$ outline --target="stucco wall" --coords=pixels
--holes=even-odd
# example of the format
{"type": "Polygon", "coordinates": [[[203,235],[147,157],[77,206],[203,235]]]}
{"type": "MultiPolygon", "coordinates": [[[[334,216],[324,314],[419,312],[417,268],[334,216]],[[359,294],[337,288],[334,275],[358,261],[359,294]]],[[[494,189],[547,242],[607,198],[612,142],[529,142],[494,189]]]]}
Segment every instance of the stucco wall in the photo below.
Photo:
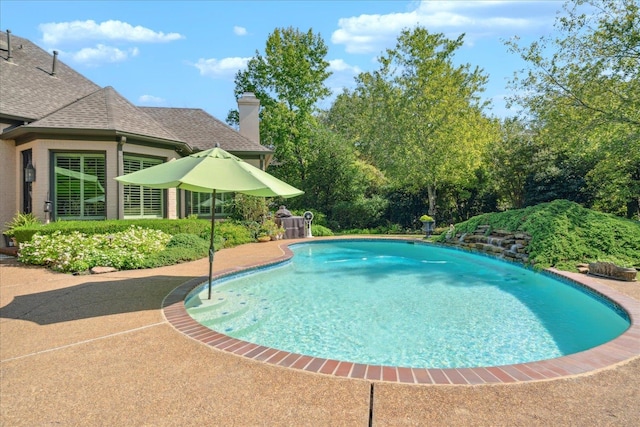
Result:
{"type": "MultiPolygon", "coordinates": [[[[36,179],[32,186],[32,200],[33,214],[41,220],[45,221],[44,204],[45,200],[49,200],[51,188],[50,184],[52,157],[53,153],[61,151],[74,152],[102,152],[106,154],[106,214],[108,219],[118,219],[118,183],[114,178],[123,172],[119,170],[118,161],[118,145],[117,141],[67,140],[44,139],[29,142],[16,147],[13,141],[0,141],[0,227],[5,230],[5,226],[22,207],[22,193],[23,189],[22,174],[22,157],[21,153],[25,150],[32,149],[32,163],[36,170],[36,179]]],[[[155,157],[168,161],[179,158],[178,154],[172,149],[162,149],[146,146],[138,145],[128,142],[123,145],[123,154],[155,157]]],[[[167,189],[165,203],[167,218],[179,218],[181,209],[184,210],[184,199],[181,207],[177,207],[178,195],[177,189],[167,189]]],[[[260,159],[251,159],[246,161],[257,167],[261,166],[260,159]]],[[[5,246],[4,239],[0,239],[0,246],[5,246]]]]}
{"type": "MultiPolygon", "coordinates": [[[[16,184],[19,168],[19,161],[17,160],[16,151],[13,141],[0,140],[0,230],[5,231],[6,229],[5,224],[10,221],[18,210],[18,192],[16,188],[16,184]]],[[[6,245],[3,238],[0,238],[0,247],[5,247],[6,245]]],[[[4,128],[5,124],[1,124],[2,128],[4,128]]]]}
{"type": "MultiPolygon", "coordinates": [[[[21,179],[21,151],[32,149],[32,163],[36,170],[36,179],[32,186],[32,198],[33,214],[44,222],[45,217],[44,210],[44,203],[50,195],[51,160],[54,152],[64,151],[73,152],[102,152],[106,154],[105,162],[106,170],[106,214],[108,219],[118,219],[118,183],[114,178],[122,173],[118,168],[118,144],[114,141],[76,140],[72,141],[48,139],[34,141],[14,147],[12,142],[2,141],[1,147],[0,174],[2,194],[2,203],[0,203],[0,213],[3,227],[21,207],[22,184],[21,179]]],[[[149,147],[132,144],[124,144],[124,154],[144,155],[166,159],[176,158],[177,154],[174,150],[149,147]]],[[[168,190],[166,204],[169,218],[177,218],[176,195],[176,190],[168,190]]]]}

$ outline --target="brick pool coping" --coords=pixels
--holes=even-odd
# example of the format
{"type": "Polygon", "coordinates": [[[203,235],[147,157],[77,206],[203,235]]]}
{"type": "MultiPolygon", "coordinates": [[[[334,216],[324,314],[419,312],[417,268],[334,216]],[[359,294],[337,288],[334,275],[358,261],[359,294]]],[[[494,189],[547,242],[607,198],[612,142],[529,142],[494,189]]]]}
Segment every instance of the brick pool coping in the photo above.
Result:
{"type": "MultiPolygon", "coordinates": [[[[557,379],[591,372],[610,367],[640,356],[640,302],[601,283],[591,276],[548,269],[551,274],[587,287],[617,304],[627,312],[631,326],[617,338],[591,349],[557,358],[511,365],[469,368],[412,368],[363,364],[315,357],[278,350],[233,338],[205,327],[193,319],[186,311],[184,300],[193,289],[207,281],[209,277],[203,276],[189,280],[172,291],[163,301],[163,313],[167,321],[177,330],[189,337],[214,348],[257,361],[294,369],[346,378],[413,384],[464,385],[511,383],[557,379]]],[[[214,280],[243,271],[270,266],[290,259],[293,255],[287,242],[280,245],[283,255],[262,263],[216,272],[214,280]]]]}

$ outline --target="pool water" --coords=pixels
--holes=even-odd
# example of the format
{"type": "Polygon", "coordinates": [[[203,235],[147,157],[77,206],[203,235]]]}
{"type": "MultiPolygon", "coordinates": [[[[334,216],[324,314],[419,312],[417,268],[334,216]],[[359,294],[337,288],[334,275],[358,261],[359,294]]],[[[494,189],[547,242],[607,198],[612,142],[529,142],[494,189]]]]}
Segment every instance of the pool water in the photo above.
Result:
{"type": "Polygon", "coordinates": [[[494,366],[548,359],[589,349],[615,338],[630,326],[629,320],[602,300],[554,278],[496,259],[457,250],[422,244],[410,244],[401,241],[349,240],[292,245],[293,259],[279,266],[230,277],[214,282],[211,301],[207,299],[207,283],[194,290],[186,300],[187,311],[195,320],[212,329],[238,339],[294,353],[366,364],[406,367],[441,368],[494,366]]]}

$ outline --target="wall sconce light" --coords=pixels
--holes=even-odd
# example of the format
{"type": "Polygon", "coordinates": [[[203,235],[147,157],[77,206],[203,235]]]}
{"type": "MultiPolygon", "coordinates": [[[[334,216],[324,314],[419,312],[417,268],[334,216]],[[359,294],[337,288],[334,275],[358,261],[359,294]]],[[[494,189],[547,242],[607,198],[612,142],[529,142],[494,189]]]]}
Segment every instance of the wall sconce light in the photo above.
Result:
{"type": "Polygon", "coordinates": [[[35,176],[36,171],[34,167],[30,161],[29,162],[25,168],[24,172],[24,176],[25,182],[30,183],[34,182],[36,174],[35,176]]]}

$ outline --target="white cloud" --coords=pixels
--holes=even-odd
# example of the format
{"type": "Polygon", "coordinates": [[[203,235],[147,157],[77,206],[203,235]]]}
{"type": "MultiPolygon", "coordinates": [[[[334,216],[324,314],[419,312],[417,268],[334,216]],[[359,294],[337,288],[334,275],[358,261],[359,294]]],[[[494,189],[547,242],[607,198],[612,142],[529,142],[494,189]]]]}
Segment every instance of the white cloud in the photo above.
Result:
{"type": "Polygon", "coordinates": [[[246,28],[238,26],[234,26],[233,29],[235,35],[242,36],[247,35],[247,31],[246,28]]]}
{"type": "Polygon", "coordinates": [[[362,71],[358,66],[354,66],[347,64],[344,60],[340,59],[336,59],[334,60],[329,60],[329,70],[335,72],[349,72],[354,75],[361,73],[362,71]]]}
{"type": "Polygon", "coordinates": [[[112,63],[124,61],[139,54],[139,50],[136,48],[131,48],[126,50],[122,50],[114,47],[99,44],[93,48],[85,48],[73,53],[65,53],[64,56],[70,57],[75,62],[90,66],[96,66],[105,63],[112,63]]]}
{"type": "Polygon", "coordinates": [[[230,57],[228,58],[224,58],[220,60],[214,58],[208,59],[201,58],[193,65],[200,71],[200,75],[215,78],[233,78],[238,70],[246,67],[248,62],[252,58],[230,57]]]}
{"type": "Polygon", "coordinates": [[[139,104],[144,105],[160,105],[165,103],[165,99],[151,95],[143,95],[138,98],[138,100],[139,104]]]}
{"type": "Polygon", "coordinates": [[[424,1],[415,4],[414,9],[406,12],[381,15],[363,15],[339,19],[338,28],[331,36],[331,41],[336,44],[344,44],[347,53],[365,53],[378,52],[394,43],[400,31],[405,28],[412,28],[420,24],[433,32],[440,32],[458,34],[463,32],[467,34],[467,41],[490,33],[505,32],[511,33],[549,25],[549,20],[553,21],[554,14],[558,4],[554,2],[490,1],[424,1]]]}
{"type": "Polygon", "coordinates": [[[140,26],[134,26],[125,22],[114,20],[110,20],[98,23],[92,20],[78,21],[40,24],[39,28],[43,35],[43,42],[48,45],[55,45],[69,42],[73,42],[87,40],[104,40],[154,43],[175,41],[185,37],[178,33],[167,33],[159,32],[140,26]]]}

